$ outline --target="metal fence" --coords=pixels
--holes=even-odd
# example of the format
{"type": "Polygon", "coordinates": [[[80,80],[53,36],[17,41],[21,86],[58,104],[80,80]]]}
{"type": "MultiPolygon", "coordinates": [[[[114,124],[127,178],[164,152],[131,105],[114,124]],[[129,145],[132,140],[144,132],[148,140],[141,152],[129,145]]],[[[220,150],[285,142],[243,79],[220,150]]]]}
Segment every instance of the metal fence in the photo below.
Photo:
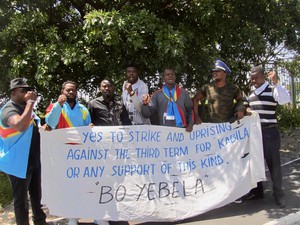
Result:
{"type": "Polygon", "coordinates": [[[288,90],[291,96],[291,103],[293,107],[295,107],[300,108],[300,78],[299,74],[290,74],[290,72],[285,68],[275,64],[276,63],[270,63],[265,66],[266,71],[268,71],[272,69],[276,71],[280,79],[281,84],[288,90]]]}

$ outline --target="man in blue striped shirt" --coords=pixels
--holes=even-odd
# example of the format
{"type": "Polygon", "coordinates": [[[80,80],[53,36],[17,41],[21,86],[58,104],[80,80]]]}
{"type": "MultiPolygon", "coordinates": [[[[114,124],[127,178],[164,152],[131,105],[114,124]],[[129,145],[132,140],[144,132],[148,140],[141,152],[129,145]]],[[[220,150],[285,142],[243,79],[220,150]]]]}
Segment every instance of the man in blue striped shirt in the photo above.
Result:
{"type": "MultiPolygon", "coordinates": [[[[261,123],[263,144],[264,157],[270,172],[271,177],[273,184],[273,194],[276,203],[280,208],[284,208],[286,204],[282,187],[282,177],[280,157],[280,152],[279,152],[281,143],[279,130],[277,125],[277,121],[275,112],[278,105],[282,105],[290,102],[290,95],[284,87],[280,85],[278,77],[275,71],[270,71],[268,74],[269,83],[265,78],[265,72],[264,68],[260,66],[251,68],[250,77],[253,88],[252,92],[250,93],[249,100],[250,109],[257,112],[259,114],[261,123]]],[[[259,182],[256,188],[252,189],[248,194],[242,198],[246,200],[261,198],[264,196],[262,182],[259,182]]]]}

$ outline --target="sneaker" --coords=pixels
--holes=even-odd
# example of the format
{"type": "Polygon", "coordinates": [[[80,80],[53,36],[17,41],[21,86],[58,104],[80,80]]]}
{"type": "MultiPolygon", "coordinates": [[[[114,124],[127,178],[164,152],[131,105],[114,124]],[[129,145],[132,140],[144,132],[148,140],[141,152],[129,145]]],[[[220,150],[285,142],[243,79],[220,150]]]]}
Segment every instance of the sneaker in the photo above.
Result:
{"type": "Polygon", "coordinates": [[[242,203],[242,198],[239,198],[235,200],[234,203],[238,203],[236,204],[242,203]]]}
{"type": "Polygon", "coordinates": [[[100,220],[94,220],[94,224],[99,225],[109,225],[109,222],[108,221],[100,220]]]}
{"type": "Polygon", "coordinates": [[[68,225],[78,225],[78,219],[74,218],[70,218],[72,219],[69,219],[68,225]]]}
{"type": "Polygon", "coordinates": [[[279,207],[280,208],[285,208],[286,204],[286,202],[284,198],[282,197],[275,197],[275,201],[276,203],[279,207]]]}

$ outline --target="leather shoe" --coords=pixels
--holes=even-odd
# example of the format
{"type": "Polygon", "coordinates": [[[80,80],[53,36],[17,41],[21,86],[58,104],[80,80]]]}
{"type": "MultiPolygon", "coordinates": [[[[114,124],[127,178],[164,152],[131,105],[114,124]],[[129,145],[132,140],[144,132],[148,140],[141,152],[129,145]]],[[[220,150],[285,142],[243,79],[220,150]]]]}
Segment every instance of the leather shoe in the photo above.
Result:
{"type": "Polygon", "coordinates": [[[261,194],[255,194],[248,192],[250,193],[248,193],[242,197],[242,200],[248,200],[263,199],[264,198],[264,194],[263,193],[261,194]]]}
{"type": "Polygon", "coordinates": [[[275,197],[275,201],[276,203],[279,207],[280,208],[285,208],[286,204],[286,202],[284,198],[282,197],[275,197]]]}

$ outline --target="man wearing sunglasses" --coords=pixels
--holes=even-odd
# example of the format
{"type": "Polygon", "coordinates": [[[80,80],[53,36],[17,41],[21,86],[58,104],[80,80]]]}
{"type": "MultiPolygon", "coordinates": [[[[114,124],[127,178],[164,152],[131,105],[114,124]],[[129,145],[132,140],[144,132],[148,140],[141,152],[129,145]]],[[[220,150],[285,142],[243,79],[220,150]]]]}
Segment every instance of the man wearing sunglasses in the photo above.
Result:
{"type": "Polygon", "coordinates": [[[10,83],[10,87],[11,97],[10,101],[3,106],[0,110],[0,133],[1,137],[0,142],[0,170],[8,174],[12,186],[14,203],[14,210],[16,222],[17,225],[29,225],[29,216],[28,191],[30,195],[31,204],[33,215],[32,219],[35,225],[47,225],[46,216],[41,207],[41,173],[40,150],[40,136],[38,128],[40,120],[33,111],[34,105],[38,96],[27,83],[25,78],[15,78],[10,83]]]}

